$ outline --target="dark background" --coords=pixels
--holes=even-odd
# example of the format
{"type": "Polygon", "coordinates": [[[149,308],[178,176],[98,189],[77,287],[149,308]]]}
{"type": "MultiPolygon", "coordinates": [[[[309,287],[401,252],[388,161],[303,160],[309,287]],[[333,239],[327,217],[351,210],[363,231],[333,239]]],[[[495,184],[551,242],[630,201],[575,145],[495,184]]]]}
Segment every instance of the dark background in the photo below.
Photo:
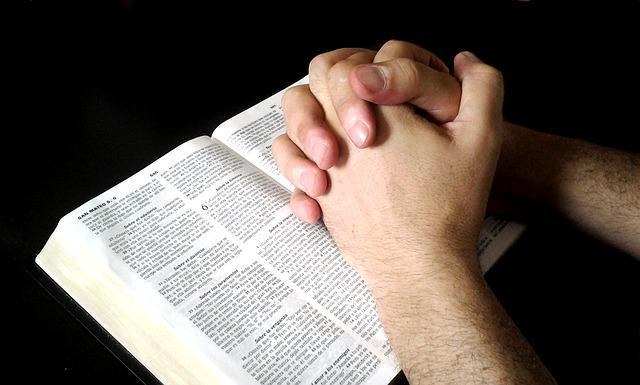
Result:
{"type": "MultiPolygon", "coordinates": [[[[3,137],[3,200],[0,225],[4,293],[5,353],[9,356],[7,377],[23,382],[138,384],[136,377],[74,318],[33,276],[32,263],[61,216],[129,176],[189,138],[210,133],[216,125],[305,75],[309,60],[318,53],[345,46],[376,47],[389,38],[411,40],[435,52],[449,64],[455,53],[466,48],[503,71],[506,83],[505,115],[508,119],[538,129],[639,152],[638,133],[640,5],[637,1],[566,4],[506,1],[481,6],[449,1],[446,6],[424,1],[419,7],[399,2],[354,4],[357,10],[345,12],[342,4],[319,2],[302,3],[288,7],[276,2],[256,7],[244,2],[228,5],[146,1],[77,2],[20,1],[8,8],[2,15],[6,29],[2,46],[4,111],[0,117],[3,137]]],[[[640,383],[640,262],[584,235],[550,213],[532,220],[528,232],[487,276],[490,286],[560,383],[640,383]]]]}

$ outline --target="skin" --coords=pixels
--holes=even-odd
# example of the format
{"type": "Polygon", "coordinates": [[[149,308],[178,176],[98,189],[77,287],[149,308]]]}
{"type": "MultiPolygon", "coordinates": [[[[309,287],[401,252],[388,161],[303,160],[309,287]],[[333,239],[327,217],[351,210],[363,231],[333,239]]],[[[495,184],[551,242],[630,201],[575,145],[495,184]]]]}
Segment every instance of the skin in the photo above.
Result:
{"type": "Polygon", "coordinates": [[[631,255],[640,257],[640,156],[578,140],[542,133],[505,121],[504,142],[493,189],[502,195],[552,209],[564,216],[582,230],[599,239],[631,255]]]}
{"type": "Polygon", "coordinates": [[[322,212],[325,223],[349,263],[361,273],[375,299],[379,315],[405,373],[412,384],[445,383],[555,383],[539,359],[499,304],[484,281],[475,255],[476,245],[503,139],[501,110],[503,89],[501,74],[469,53],[461,53],[454,59],[454,76],[450,75],[440,60],[418,46],[391,41],[377,53],[354,49],[338,50],[318,57],[310,64],[310,86],[296,88],[286,93],[283,103],[289,133],[273,142],[274,154],[280,168],[300,188],[292,196],[292,209],[309,221],[317,220],[322,212]],[[367,92],[372,92],[371,82],[354,85],[363,66],[373,61],[387,77],[381,93],[400,85],[405,93],[385,96],[388,103],[405,99],[409,104],[375,106],[367,103],[367,92]]]}
{"type": "MultiPolygon", "coordinates": [[[[499,160],[490,204],[492,209],[518,215],[525,207],[508,205],[510,200],[529,202],[547,207],[563,215],[584,231],[631,255],[640,256],[640,156],[578,140],[542,133],[508,122],[503,123],[504,142],[499,160]]],[[[371,131],[367,136],[375,138],[375,120],[369,112],[371,106],[364,101],[376,104],[393,104],[412,103],[424,111],[435,111],[448,104],[458,107],[459,86],[440,79],[433,81],[434,73],[424,74],[410,68],[411,63],[406,61],[398,63],[394,58],[415,58],[416,46],[406,42],[391,41],[384,45],[374,60],[387,76],[386,87],[374,93],[358,78],[358,71],[367,65],[359,65],[349,76],[350,91],[334,90],[333,95],[348,92],[347,96],[339,95],[334,97],[344,99],[343,115],[353,111],[366,118],[371,131]]],[[[337,162],[338,148],[335,138],[327,129],[323,114],[316,100],[290,95],[287,117],[288,136],[304,153],[310,161],[304,165],[320,179],[324,177],[321,170],[327,170],[337,162]],[[321,155],[313,149],[324,149],[321,155]]],[[[303,188],[292,195],[291,208],[299,218],[308,222],[314,222],[322,216],[321,208],[313,198],[325,192],[328,180],[321,180],[310,194],[303,188]]],[[[428,62],[437,72],[449,73],[444,64],[432,55],[421,62],[428,62]]],[[[434,121],[446,122],[449,117],[438,115],[429,117],[434,121]]],[[[339,116],[341,121],[349,120],[348,116],[339,116]]]]}

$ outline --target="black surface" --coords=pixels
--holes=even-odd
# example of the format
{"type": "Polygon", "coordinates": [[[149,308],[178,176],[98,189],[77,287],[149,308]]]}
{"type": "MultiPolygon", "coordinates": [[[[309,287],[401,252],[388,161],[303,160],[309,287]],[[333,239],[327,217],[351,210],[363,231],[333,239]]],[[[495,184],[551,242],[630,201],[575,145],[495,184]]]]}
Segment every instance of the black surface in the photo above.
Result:
{"type": "MultiPolygon", "coordinates": [[[[539,129],[639,152],[637,111],[639,78],[640,7],[637,1],[567,6],[537,2],[500,2],[480,8],[459,3],[443,8],[427,4],[419,10],[397,2],[379,6],[362,2],[360,11],[347,13],[329,3],[298,4],[299,17],[284,17],[285,5],[270,3],[257,10],[248,4],[229,6],[138,1],[59,3],[22,0],[2,14],[8,30],[3,47],[2,91],[5,95],[2,119],[4,192],[0,226],[7,326],[8,374],[22,382],[136,384],[139,380],[28,274],[26,267],[42,247],[61,216],[134,173],[185,140],[211,131],[215,125],[301,77],[314,54],[344,46],[374,46],[390,38],[409,39],[430,49],[450,63],[453,54],[467,48],[503,71],[506,82],[505,114],[509,119],[539,129]],[[232,27],[221,26],[221,20],[231,20],[232,27]]],[[[560,383],[640,383],[640,263],[574,230],[560,219],[549,216],[532,223],[527,234],[487,276],[492,288],[560,383]]]]}

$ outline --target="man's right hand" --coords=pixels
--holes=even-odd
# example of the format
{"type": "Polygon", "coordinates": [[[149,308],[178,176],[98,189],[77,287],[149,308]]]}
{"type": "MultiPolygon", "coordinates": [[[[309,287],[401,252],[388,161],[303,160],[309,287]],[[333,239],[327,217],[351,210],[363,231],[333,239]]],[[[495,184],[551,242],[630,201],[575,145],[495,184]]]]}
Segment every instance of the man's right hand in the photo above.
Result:
{"type": "MultiPolygon", "coordinates": [[[[374,58],[373,51],[350,49],[336,50],[315,58],[310,65],[310,85],[291,88],[283,98],[285,118],[290,133],[273,140],[273,152],[279,168],[299,189],[292,196],[291,207],[317,219],[321,207],[325,215],[325,222],[343,252],[355,266],[372,266],[376,260],[369,254],[381,254],[384,260],[392,250],[408,246],[407,242],[416,243],[417,257],[427,254],[451,254],[449,248],[464,255],[473,264],[477,240],[500,147],[502,120],[501,112],[502,84],[499,72],[482,62],[470,53],[461,53],[455,57],[455,79],[445,72],[428,67],[432,53],[410,44],[407,50],[394,54],[406,56],[368,66],[374,58]],[[352,120],[365,118],[368,104],[354,94],[348,79],[364,69],[383,73],[383,84],[380,94],[393,89],[389,85],[404,84],[395,94],[387,92],[384,98],[409,98],[414,105],[374,106],[379,136],[370,148],[360,149],[349,135],[352,120]],[[313,132],[309,125],[326,124],[319,132],[333,135],[338,145],[337,162],[329,171],[331,186],[327,186],[327,176],[307,159],[300,148],[313,132]],[[380,244],[385,238],[392,238],[398,245],[380,244]],[[432,84],[439,84],[442,92],[433,93],[432,84]],[[451,104],[460,106],[454,115],[449,109],[451,104]],[[297,131],[306,131],[304,136],[292,134],[297,131]],[[447,102],[437,95],[448,96],[451,100],[447,102]],[[367,245],[376,251],[368,254],[367,245]],[[421,90],[411,94],[408,89],[421,90]],[[375,241],[361,242],[369,237],[375,241]],[[390,234],[390,227],[398,234],[390,234]],[[437,125],[434,120],[446,122],[437,125]],[[314,119],[305,121],[311,115],[314,119]]],[[[385,59],[383,50],[376,55],[385,59]]],[[[378,267],[388,266],[387,262],[381,262],[378,267]]],[[[372,93],[370,86],[364,92],[372,93]]]]}
{"type": "MultiPolygon", "coordinates": [[[[336,138],[327,127],[322,107],[312,94],[329,94],[338,117],[352,143],[360,148],[371,146],[376,138],[376,122],[369,103],[384,105],[410,103],[431,121],[441,124],[451,122],[458,112],[461,92],[460,85],[442,61],[430,52],[413,44],[399,41],[389,41],[376,53],[361,49],[343,49],[331,53],[331,59],[336,61],[354,54],[369,55],[373,58],[373,63],[356,66],[351,72],[348,83],[338,84],[326,90],[313,90],[306,86],[297,87],[288,91],[283,99],[288,137],[304,154],[309,160],[290,163],[281,171],[297,188],[291,199],[291,209],[299,218],[308,222],[314,222],[320,218],[321,210],[315,198],[323,194],[328,186],[325,170],[334,166],[338,158],[339,148],[336,138]]],[[[324,72],[320,66],[331,65],[322,55],[310,63],[310,76],[324,72]]],[[[311,81],[311,85],[324,83],[311,81]]]]}

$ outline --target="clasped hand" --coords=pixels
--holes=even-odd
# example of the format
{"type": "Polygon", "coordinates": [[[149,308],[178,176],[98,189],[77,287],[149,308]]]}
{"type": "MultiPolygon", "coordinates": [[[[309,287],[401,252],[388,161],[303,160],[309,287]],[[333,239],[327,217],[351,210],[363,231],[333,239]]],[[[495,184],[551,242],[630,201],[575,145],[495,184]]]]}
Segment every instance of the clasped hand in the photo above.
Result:
{"type": "Polygon", "coordinates": [[[274,140],[273,150],[279,169],[297,187],[291,198],[292,211],[302,219],[313,223],[321,216],[345,257],[370,283],[376,276],[387,273],[409,277],[416,271],[458,263],[469,265],[478,272],[475,250],[501,146],[503,84],[500,73],[467,51],[455,56],[452,76],[443,62],[428,51],[409,43],[390,41],[377,52],[363,49],[340,49],[315,57],[309,67],[310,84],[289,89],[282,99],[288,133],[274,140]]]}

